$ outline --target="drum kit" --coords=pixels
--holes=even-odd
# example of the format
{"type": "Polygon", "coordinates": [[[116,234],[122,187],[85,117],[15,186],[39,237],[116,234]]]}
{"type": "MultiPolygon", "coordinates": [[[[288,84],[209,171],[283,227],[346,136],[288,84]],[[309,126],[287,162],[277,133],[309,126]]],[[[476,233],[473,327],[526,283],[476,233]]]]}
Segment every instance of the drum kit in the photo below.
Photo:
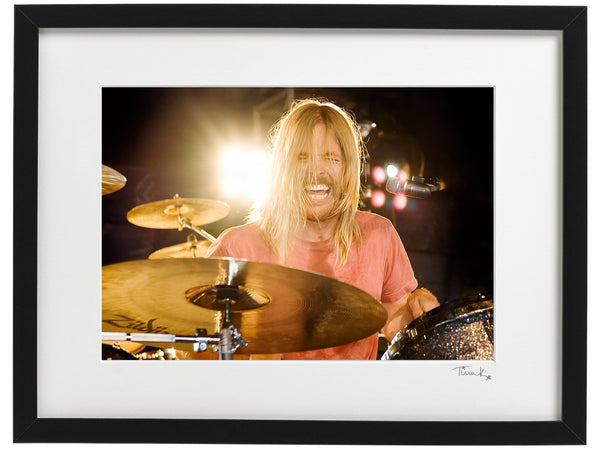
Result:
{"type": "MultiPolygon", "coordinates": [[[[387,321],[387,312],[375,298],[354,286],[317,273],[278,265],[228,258],[206,258],[207,250],[215,238],[200,227],[221,219],[229,213],[229,205],[217,200],[180,197],[176,194],[173,198],[136,206],[127,213],[128,221],[142,228],[192,230],[186,242],[157,250],[148,259],[123,262],[102,266],[102,359],[122,360],[143,359],[176,359],[178,353],[197,355],[206,354],[207,358],[190,357],[185,359],[211,359],[209,355],[218,355],[218,359],[229,360],[245,355],[294,352],[319,349],[350,343],[378,332],[387,321]]],[[[381,359],[493,359],[493,303],[480,295],[436,308],[413,322],[396,335],[381,359]]],[[[115,170],[102,165],[102,196],[117,191],[127,184],[125,177],[115,170]]]]}
{"type": "Polygon", "coordinates": [[[381,359],[389,360],[493,360],[493,301],[480,294],[462,298],[442,305],[417,318],[406,327],[396,334],[381,359]]]}

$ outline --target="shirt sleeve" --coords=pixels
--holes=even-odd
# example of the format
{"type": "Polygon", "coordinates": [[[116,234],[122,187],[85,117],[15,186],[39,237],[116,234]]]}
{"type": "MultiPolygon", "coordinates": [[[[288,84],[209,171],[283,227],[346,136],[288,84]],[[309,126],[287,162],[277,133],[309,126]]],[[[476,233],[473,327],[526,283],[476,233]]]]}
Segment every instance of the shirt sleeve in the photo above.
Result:
{"type": "Polygon", "coordinates": [[[409,293],[416,289],[418,285],[410,261],[400,238],[395,229],[391,224],[385,231],[385,237],[382,241],[385,245],[384,253],[385,257],[385,264],[384,268],[385,272],[384,281],[381,298],[382,303],[392,303],[404,298],[409,293]]]}

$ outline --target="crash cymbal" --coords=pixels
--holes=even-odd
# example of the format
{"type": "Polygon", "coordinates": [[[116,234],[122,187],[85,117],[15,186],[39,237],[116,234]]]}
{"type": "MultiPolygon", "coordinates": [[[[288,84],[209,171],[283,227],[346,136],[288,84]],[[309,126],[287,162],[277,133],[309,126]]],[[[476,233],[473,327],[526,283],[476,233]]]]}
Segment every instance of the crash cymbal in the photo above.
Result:
{"type": "MultiPolygon", "coordinates": [[[[209,335],[217,333],[222,323],[223,303],[216,296],[216,286],[235,286],[239,288],[239,300],[232,304],[230,316],[231,320],[249,346],[239,348],[237,353],[276,353],[302,351],[341,345],[361,339],[375,333],[386,323],[387,312],[376,299],[358,288],[320,274],[278,265],[225,258],[199,258],[195,259],[168,259],[122,262],[103,267],[102,332],[149,333],[161,333],[187,336],[194,335],[197,329],[204,328],[209,335]]],[[[191,343],[170,343],[164,345],[190,351],[191,343]]]]}
{"type": "Polygon", "coordinates": [[[115,170],[105,165],[102,165],[102,196],[116,191],[120,189],[125,185],[127,180],[122,174],[115,170]]]}
{"type": "Polygon", "coordinates": [[[174,198],[152,202],[137,206],[130,210],[127,214],[127,220],[132,223],[141,227],[161,229],[178,229],[180,225],[179,217],[189,221],[190,224],[198,226],[214,222],[223,218],[229,213],[230,207],[224,202],[210,199],[192,198],[183,198],[176,196],[174,198]]]}
{"type": "Polygon", "coordinates": [[[163,248],[156,251],[149,255],[149,259],[183,258],[197,258],[205,256],[211,244],[211,242],[207,240],[203,240],[203,241],[187,242],[163,248]]]}

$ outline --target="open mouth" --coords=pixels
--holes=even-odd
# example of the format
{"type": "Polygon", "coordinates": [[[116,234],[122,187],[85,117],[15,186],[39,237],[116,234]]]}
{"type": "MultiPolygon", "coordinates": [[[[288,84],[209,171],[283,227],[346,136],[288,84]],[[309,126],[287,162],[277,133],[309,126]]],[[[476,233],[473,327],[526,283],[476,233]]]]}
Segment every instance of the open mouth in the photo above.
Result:
{"type": "Polygon", "coordinates": [[[330,187],[325,184],[314,184],[307,187],[308,192],[309,196],[312,200],[320,200],[324,199],[328,196],[330,191],[330,187]]]}

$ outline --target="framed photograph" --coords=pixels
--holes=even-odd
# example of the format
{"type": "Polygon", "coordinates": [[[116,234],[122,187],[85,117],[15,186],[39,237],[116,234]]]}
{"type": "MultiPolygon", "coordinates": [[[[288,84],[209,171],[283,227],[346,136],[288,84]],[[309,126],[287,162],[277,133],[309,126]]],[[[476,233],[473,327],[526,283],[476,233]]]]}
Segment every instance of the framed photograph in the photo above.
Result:
{"type": "MultiPolygon", "coordinates": [[[[294,5],[39,5],[15,7],[15,174],[14,287],[14,442],[464,445],[586,444],[587,19],[585,7],[294,5]],[[190,316],[182,306],[174,325],[155,312],[177,310],[163,267],[177,261],[177,289],[181,289],[181,269],[200,260],[215,237],[244,222],[269,175],[266,171],[269,130],[295,101],[308,98],[331,102],[349,113],[365,143],[359,209],[385,217],[398,231],[420,287],[428,287],[454,316],[446,336],[416,334],[439,349],[443,341],[459,353],[452,357],[406,357],[401,353],[425,351],[415,339],[402,348],[380,339],[375,361],[294,361],[250,360],[248,354],[310,350],[344,343],[330,338],[329,328],[344,336],[374,332],[366,318],[340,325],[346,311],[321,310],[318,302],[302,299],[292,305],[293,319],[233,311],[230,319],[251,342],[228,362],[219,344],[219,353],[190,351],[189,341],[180,347],[152,342],[125,348],[126,333],[169,333],[190,316]],[[456,312],[455,303],[492,304],[492,314],[468,320],[456,312]],[[147,273],[144,287],[122,277],[128,264],[147,273]],[[478,339],[492,342],[485,354],[459,354],[478,339]],[[254,334],[249,324],[265,317],[282,325],[254,334]],[[463,323],[480,326],[480,334],[459,339],[463,323]],[[181,210],[198,206],[204,216],[180,220],[181,210]],[[311,341],[298,330],[298,316],[312,324],[311,341]],[[122,332],[117,346],[109,344],[107,332],[122,332]],[[169,299],[159,307],[147,300],[153,296],[169,299]],[[117,283],[126,296],[111,296],[117,283]]],[[[355,294],[340,287],[312,288],[323,280],[284,274],[277,287],[320,293],[345,292],[347,306],[355,294]]],[[[223,282],[215,283],[215,300],[184,280],[185,294],[205,307],[222,301],[223,282]]],[[[223,328],[201,325],[195,343],[223,328]]],[[[432,312],[423,318],[446,323],[432,312]]]]}

